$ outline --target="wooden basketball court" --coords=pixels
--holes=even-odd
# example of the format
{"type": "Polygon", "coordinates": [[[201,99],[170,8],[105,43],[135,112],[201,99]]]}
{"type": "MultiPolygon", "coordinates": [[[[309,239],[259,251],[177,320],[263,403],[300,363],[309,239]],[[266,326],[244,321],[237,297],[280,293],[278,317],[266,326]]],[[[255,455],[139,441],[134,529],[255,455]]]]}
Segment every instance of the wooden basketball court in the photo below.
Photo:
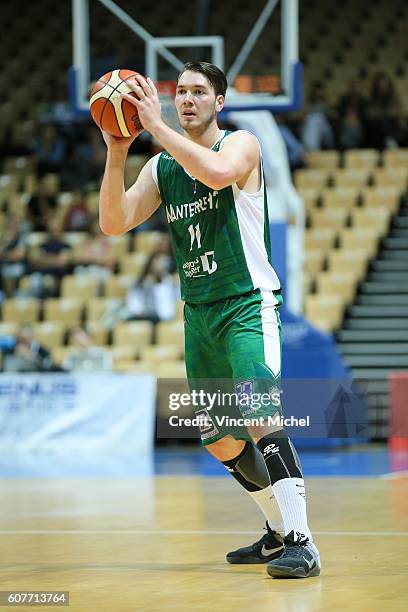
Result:
{"type": "Polygon", "coordinates": [[[227,551],[258,539],[263,524],[262,517],[250,498],[229,477],[167,476],[127,478],[106,478],[3,480],[0,495],[1,569],[1,590],[70,590],[70,609],[77,611],[213,611],[241,612],[343,610],[370,611],[407,609],[408,477],[401,474],[394,477],[342,478],[308,478],[310,524],[320,551],[323,567],[320,577],[303,580],[275,580],[266,575],[264,566],[234,566],[226,564],[224,556],[227,551]]]}

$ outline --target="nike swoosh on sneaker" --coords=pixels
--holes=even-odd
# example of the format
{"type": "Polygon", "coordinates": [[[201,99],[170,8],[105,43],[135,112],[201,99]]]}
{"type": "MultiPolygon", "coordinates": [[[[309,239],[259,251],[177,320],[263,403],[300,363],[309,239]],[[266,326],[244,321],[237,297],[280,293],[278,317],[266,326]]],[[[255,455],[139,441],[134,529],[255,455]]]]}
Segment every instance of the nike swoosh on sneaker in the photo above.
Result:
{"type": "Polygon", "coordinates": [[[268,556],[280,550],[284,550],[284,546],[283,545],[272,549],[268,549],[263,545],[261,550],[261,554],[264,556],[268,556]]]}

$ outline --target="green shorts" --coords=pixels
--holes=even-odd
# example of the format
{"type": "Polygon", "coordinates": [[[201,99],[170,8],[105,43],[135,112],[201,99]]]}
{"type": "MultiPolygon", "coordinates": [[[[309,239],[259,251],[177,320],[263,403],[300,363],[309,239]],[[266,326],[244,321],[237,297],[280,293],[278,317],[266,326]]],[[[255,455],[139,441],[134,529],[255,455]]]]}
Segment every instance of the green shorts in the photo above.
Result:
{"type": "Polygon", "coordinates": [[[186,369],[190,390],[200,394],[199,399],[194,405],[195,413],[203,422],[200,426],[202,443],[206,446],[230,434],[237,439],[250,439],[247,429],[248,423],[263,424],[261,417],[265,419],[281,414],[280,393],[281,353],[281,327],[278,309],[282,302],[280,292],[265,292],[256,290],[245,294],[205,304],[185,304],[184,310],[185,326],[185,347],[186,369]]]}

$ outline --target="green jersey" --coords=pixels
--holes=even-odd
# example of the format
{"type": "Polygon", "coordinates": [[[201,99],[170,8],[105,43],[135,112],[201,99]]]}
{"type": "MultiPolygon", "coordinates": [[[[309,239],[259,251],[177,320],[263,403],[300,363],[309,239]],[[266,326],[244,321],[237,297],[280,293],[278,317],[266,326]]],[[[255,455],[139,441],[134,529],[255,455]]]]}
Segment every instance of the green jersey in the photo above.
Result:
{"type": "MultiPolygon", "coordinates": [[[[185,302],[195,304],[212,302],[225,298],[240,295],[257,289],[275,292],[281,287],[271,263],[269,225],[265,184],[263,176],[260,190],[254,193],[243,192],[235,184],[217,191],[199,182],[182,167],[166,150],[154,157],[152,172],[160,193],[171,235],[181,284],[181,297],[185,302]]],[[[224,132],[211,149],[217,152],[230,132],[224,132]]]]}

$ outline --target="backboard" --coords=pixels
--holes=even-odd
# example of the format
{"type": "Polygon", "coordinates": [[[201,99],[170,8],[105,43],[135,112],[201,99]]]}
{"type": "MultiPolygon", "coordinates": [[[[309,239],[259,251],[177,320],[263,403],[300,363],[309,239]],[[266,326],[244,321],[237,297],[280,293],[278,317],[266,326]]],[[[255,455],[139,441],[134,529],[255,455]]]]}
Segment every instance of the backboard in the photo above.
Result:
{"type": "MultiPolygon", "coordinates": [[[[118,20],[132,32],[134,36],[143,41],[145,46],[144,73],[156,81],[175,81],[184,63],[191,60],[192,51],[206,54],[205,58],[219,66],[226,74],[229,85],[224,112],[247,110],[269,110],[273,112],[286,112],[300,109],[302,101],[302,66],[298,58],[298,0],[267,0],[259,14],[254,10],[253,19],[243,34],[244,42],[239,45],[237,54],[226,61],[225,45],[232,42],[219,35],[203,36],[181,36],[168,36],[154,37],[135,19],[112,0],[72,0],[73,28],[73,64],[70,70],[70,95],[73,111],[79,116],[89,113],[88,99],[92,78],[99,76],[91,74],[94,61],[90,53],[93,22],[90,13],[91,3],[100,3],[109,14],[112,20],[118,20]],[[254,55],[265,58],[261,68],[250,59],[254,55]]],[[[218,7],[226,3],[215,3],[214,11],[218,7]]],[[[135,68],[130,65],[113,67],[135,68]]]]}

